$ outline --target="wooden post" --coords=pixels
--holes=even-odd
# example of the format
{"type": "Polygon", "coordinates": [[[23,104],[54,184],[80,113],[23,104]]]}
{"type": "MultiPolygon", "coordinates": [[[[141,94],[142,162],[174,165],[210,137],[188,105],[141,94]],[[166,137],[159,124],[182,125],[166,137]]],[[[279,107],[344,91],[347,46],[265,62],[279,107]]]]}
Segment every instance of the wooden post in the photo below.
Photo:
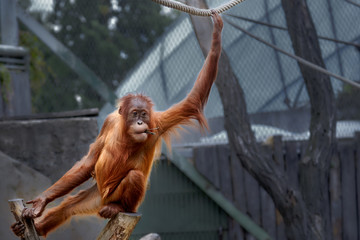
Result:
{"type": "MultiPolygon", "coordinates": [[[[357,195],[357,205],[359,210],[360,204],[360,131],[356,131],[355,134],[355,150],[356,156],[355,160],[356,172],[356,177],[357,195]]],[[[358,219],[358,232],[360,229],[360,222],[358,219]]],[[[359,235],[358,238],[360,235],[360,233],[359,235]]]]}
{"type": "Polygon", "coordinates": [[[14,216],[16,221],[18,221],[22,222],[25,226],[25,231],[24,236],[21,237],[21,239],[28,240],[39,240],[39,237],[36,231],[34,224],[33,219],[29,218],[22,218],[21,214],[25,206],[23,202],[23,199],[12,199],[8,201],[11,211],[12,212],[14,216]]]}
{"type": "Polygon", "coordinates": [[[140,214],[132,213],[124,213],[120,212],[113,218],[109,221],[98,237],[97,240],[127,240],[130,236],[132,232],[139,220],[140,220],[141,216],[140,214]]]}

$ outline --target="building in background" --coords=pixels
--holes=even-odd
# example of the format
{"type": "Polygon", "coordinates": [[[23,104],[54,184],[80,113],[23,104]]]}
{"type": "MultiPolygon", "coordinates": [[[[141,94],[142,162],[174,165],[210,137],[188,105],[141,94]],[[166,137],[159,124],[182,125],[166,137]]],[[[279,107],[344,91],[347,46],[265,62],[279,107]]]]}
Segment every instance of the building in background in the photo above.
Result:
{"type": "MultiPolygon", "coordinates": [[[[260,140],[277,133],[281,134],[285,131],[292,133],[301,134],[302,138],[307,135],[308,126],[310,117],[309,110],[309,101],[303,80],[296,61],[259,42],[226,23],[223,32],[223,49],[230,59],[232,68],[244,91],[248,110],[256,133],[260,140]]],[[[184,98],[191,88],[202,66],[204,59],[188,16],[184,13],[159,40],[143,59],[127,76],[116,90],[116,95],[120,97],[130,92],[142,92],[151,97],[155,104],[157,110],[163,110],[184,98]]],[[[359,39],[360,35],[359,15],[360,7],[352,4],[348,1],[342,1],[320,0],[309,4],[318,34],[323,57],[328,70],[352,80],[358,81],[360,77],[360,68],[357,67],[360,61],[359,39]]],[[[244,2],[228,11],[222,16],[237,25],[241,26],[257,36],[279,47],[288,52],[293,53],[291,41],[286,30],[286,22],[280,1],[271,1],[256,0],[244,2]],[[226,14],[237,16],[242,18],[232,17],[226,14]]],[[[212,131],[210,135],[218,134],[222,130],[223,120],[223,109],[219,95],[214,85],[205,110],[205,115],[209,120],[212,131]]],[[[341,115],[341,120],[353,120],[341,124],[338,135],[348,127],[359,131],[360,116],[356,118],[341,115]]],[[[333,88],[338,97],[345,90],[342,82],[332,78],[333,88]]],[[[107,104],[102,109],[100,115],[100,124],[109,112],[113,111],[113,106],[107,104]]],[[[200,135],[194,137],[187,135],[184,142],[200,142],[200,135]]],[[[227,1],[208,1],[209,7],[215,7],[227,1]]],[[[338,108],[350,107],[355,111],[359,111],[356,105],[351,106],[347,105],[338,108]]]]}

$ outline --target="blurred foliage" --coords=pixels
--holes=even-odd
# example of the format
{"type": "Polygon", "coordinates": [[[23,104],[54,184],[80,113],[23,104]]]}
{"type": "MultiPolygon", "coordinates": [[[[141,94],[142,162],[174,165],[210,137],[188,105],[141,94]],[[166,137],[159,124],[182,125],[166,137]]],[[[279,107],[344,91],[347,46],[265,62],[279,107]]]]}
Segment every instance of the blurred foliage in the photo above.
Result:
{"type": "Polygon", "coordinates": [[[345,120],[343,119],[352,120],[360,120],[360,98],[359,100],[360,93],[360,89],[358,89],[350,85],[346,84],[345,84],[342,91],[338,94],[337,100],[338,116],[338,120],[345,120]]]}
{"type": "Polygon", "coordinates": [[[11,79],[9,71],[3,64],[0,64],[0,88],[2,100],[6,103],[9,101],[9,93],[10,95],[12,91],[11,84],[11,79]]]}
{"type": "Polygon", "coordinates": [[[18,0],[17,4],[22,7],[22,8],[27,9],[31,6],[31,1],[33,0],[18,0]]]}
{"type": "Polygon", "coordinates": [[[45,81],[46,73],[45,75],[46,68],[46,64],[44,59],[44,55],[40,49],[40,42],[36,36],[26,31],[20,30],[19,33],[19,44],[24,47],[28,48],[29,54],[30,80],[32,91],[37,91],[41,88],[45,81]]]}
{"type": "MultiPolygon", "coordinates": [[[[37,11],[31,8],[31,4],[26,0],[20,2],[22,6],[31,9],[31,14],[37,18],[59,40],[66,46],[103,80],[108,87],[114,91],[126,74],[144,55],[171,22],[176,18],[177,14],[163,15],[160,5],[150,1],[132,0],[115,1],[111,0],[64,0],[54,1],[53,11],[45,12],[37,11]]],[[[33,105],[36,112],[64,111],[79,108],[100,107],[105,103],[91,87],[68,68],[64,63],[33,36],[27,32],[22,40],[30,50],[34,52],[34,59],[38,62],[32,63],[37,68],[32,68],[32,83],[33,105]]]]}

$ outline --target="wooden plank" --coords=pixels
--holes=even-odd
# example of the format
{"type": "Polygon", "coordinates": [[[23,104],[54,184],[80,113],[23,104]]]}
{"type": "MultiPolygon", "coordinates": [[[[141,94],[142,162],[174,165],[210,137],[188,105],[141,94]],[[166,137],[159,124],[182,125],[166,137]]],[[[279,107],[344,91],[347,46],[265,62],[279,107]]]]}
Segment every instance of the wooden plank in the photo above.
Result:
{"type": "Polygon", "coordinates": [[[279,240],[287,240],[286,234],[285,231],[285,226],[283,218],[278,209],[276,209],[276,227],[277,225],[276,234],[276,239],[279,240]]]}
{"type": "Polygon", "coordinates": [[[243,240],[244,238],[244,232],[239,223],[236,222],[236,221],[229,217],[229,239],[234,240],[243,240]]]}
{"type": "Polygon", "coordinates": [[[333,240],[341,240],[342,238],[342,215],[341,192],[341,181],[340,162],[338,154],[337,153],[332,157],[329,177],[329,179],[330,202],[331,220],[333,240]]]}
{"type": "MultiPolygon", "coordinates": [[[[282,171],[285,171],[284,152],[283,146],[282,137],[281,135],[275,135],[273,138],[273,153],[274,159],[275,161],[282,171]]],[[[279,211],[275,209],[276,221],[276,238],[274,239],[281,240],[285,240],[286,238],[285,231],[285,227],[283,219],[279,211]]]]}
{"type": "Polygon", "coordinates": [[[231,172],[230,161],[230,150],[228,146],[226,145],[217,145],[216,147],[217,155],[216,153],[217,159],[218,171],[220,183],[220,189],[221,191],[228,200],[232,201],[232,197],[233,195],[232,190],[233,186],[232,188],[231,174],[228,174],[231,172]]]}
{"type": "Polygon", "coordinates": [[[285,171],[290,184],[296,188],[299,186],[299,179],[298,175],[299,167],[299,162],[297,150],[297,142],[286,142],[285,147],[286,152],[285,165],[285,171]]]}
{"type": "Polygon", "coordinates": [[[244,171],[245,171],[241,165],[240,161],[234,152],[232,150],[231,155],[231,173],[230,171],[232,181],[233,191],[233,200],[235,205],[239,210],[243,212],[247,212],[245,195],[244,171]]]}
{"type": "MultiPolygon", "coordinates": [[[[231,157],[232,173],[232,177],[234,189],[233,189],[235,205],[243,212],[247,214],[254,222],[260,225],[260,211],[259,190],[258,192],[259,186],[255,179],[241,166],[240,161],[237,157],[235,153],[232,153],[231,157]]],[[[252,235],[245,231],[243,231],[243,239],[252,240],[256,240],[252,235]]]]}
{"type": "Polygon", "coordinates": [[[358,228],[358,236],[360,239],[360,131],[359,131],[355,133],[355,153],[356,173],[357,199],[357,210],[358,228]]]}
{"type": "Polygon", "coordinates": [[[356,202],[356,188],[354,178],[355,180],[355,166],[354,151],[352,146],[345,144],[340,149],[341,173],[341,185],[343,200],[342,198],[343,222],[343,227],[342,225],[343,233],[343,239],[358,239],[357,229],[358,225],[357,223],[356,202]]]}
{"type": "Polygon", "coordinates": [[[270,239],[270,236],[250,218],[242,212],[238,210],[233,203],[229,201],[204,178],[195,168],[192,163],[175,153],[173,153],[172,163],[182,172],[188,177],[203,191],[230,216],[235,220],[240,223],[243,228],[254,236],[259,240],[266,240],[270,239]]]}
{"type": "Polygon", "coordinates": [[[207,178],[205,175],[206,174],[204,168],[206,167],[205,162],[205,154],[204,147],[194,147],[193,152],[194,159],[194,163],[195,167],[200,174],[207,178]]]}
{"type": "Polygon", "coordinates": [[[272,199],[271,198],[267,192],[262,188],[260,188],[261,206],[261,223],[264,229],[272,238],[273,239],[277,239],[276,232],[276,213],[275,206],[272,199]]]}
{"type": "Polygon", "coordinates": [[[194,149],[194,154],[195,166],[198,171],[211,183],[218,189],[220,189],[220,181],[218,167],[217,155],[217,151],[215,147],[211,146],[212,147],[199,147],[194,149]]]}
{"type": "Polygon", "coordinates": [[[303,155],[304,156],[306,150],[309,144],[307,141],[300,141],[301,146],[300,147],[300,158],[301,160],[303,155]]]}
{"type": "Polygon", "coordinates": [[[273,154],[275,162],[280,166],[281,166],[281,169],[284,170],[284,160],[283,147],[282,136],[280,135],[277,135],[273,136],[273,154]]]}
{"type": "MultiPolygon", "coordinates": [[[[244,171],[244,176],[245,192],[246,200],[247,212],[253,221],[259,225],[261,224],[261,219],[260,221],[261,216],[260,203],[260,187],[257,181],[245,170],[244,171]]],[[[253,236],[247,236],[247,239],[254,239],[253,236]]]]}
{"type": "MultiPolygon", "coordinates": [[[[244,171],[239,160],[236,155],[233,151],[231,151],[230,162],[231,169],[230,173],[231,177],[233,190],[232,189],[233,196],[233,200],[234,204],[241,212],[245,213],[247,212],[245,198],[244,179],[244,175],[243,171],[244,171]]],[[[239,240],[243,240],[244,238],[244,231],[241,227],[237,222],[233,222],[233,225],[231,225],[230,232],[230,239],[239,240]]]]}

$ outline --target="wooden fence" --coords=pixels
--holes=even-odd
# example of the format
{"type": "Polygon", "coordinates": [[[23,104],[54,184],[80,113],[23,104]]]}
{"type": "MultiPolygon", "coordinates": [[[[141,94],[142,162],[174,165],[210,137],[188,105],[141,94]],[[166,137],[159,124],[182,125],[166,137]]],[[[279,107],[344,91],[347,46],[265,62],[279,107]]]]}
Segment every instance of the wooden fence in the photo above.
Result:
{"type": "MultiPolygon", "coordinates": [[[[194,156],[196,168],[216,187],[244,213],[248,214],[254,221],[265,229],[273,239],[282,240],[286,239],[285,235],[284,224],[281,216],[276,209],[272,200],[265,190],[261,187],[253,177],[244,170],[236,156],[229,150],[229,146],[225,145],[217,145],[213,146],[198,147],[194,149],[194,156]]],[[[359,212],[360,206],[360,133],[357,133],[355,139],[344,139],[338,140],[337,149],[331,160],[331,165],[329,177],[329,187],[331,214],[331,221],[334,240],[344,239],[345,240],[353,240],[360,239],[360,216],[359,212]]],[[[275,137],[273,148],[266,147],[266,151],[273,156],[274,161],[282,165],[285,172],[292,183],[298,184],[298,163],[304,152],[307,143],[303,141],[290,141],[282,142],[280,137],[275,137]]],[[[255,239],[247,233],[233,220],[229,219],[229,229],[230,239],[255,239]]]]}

